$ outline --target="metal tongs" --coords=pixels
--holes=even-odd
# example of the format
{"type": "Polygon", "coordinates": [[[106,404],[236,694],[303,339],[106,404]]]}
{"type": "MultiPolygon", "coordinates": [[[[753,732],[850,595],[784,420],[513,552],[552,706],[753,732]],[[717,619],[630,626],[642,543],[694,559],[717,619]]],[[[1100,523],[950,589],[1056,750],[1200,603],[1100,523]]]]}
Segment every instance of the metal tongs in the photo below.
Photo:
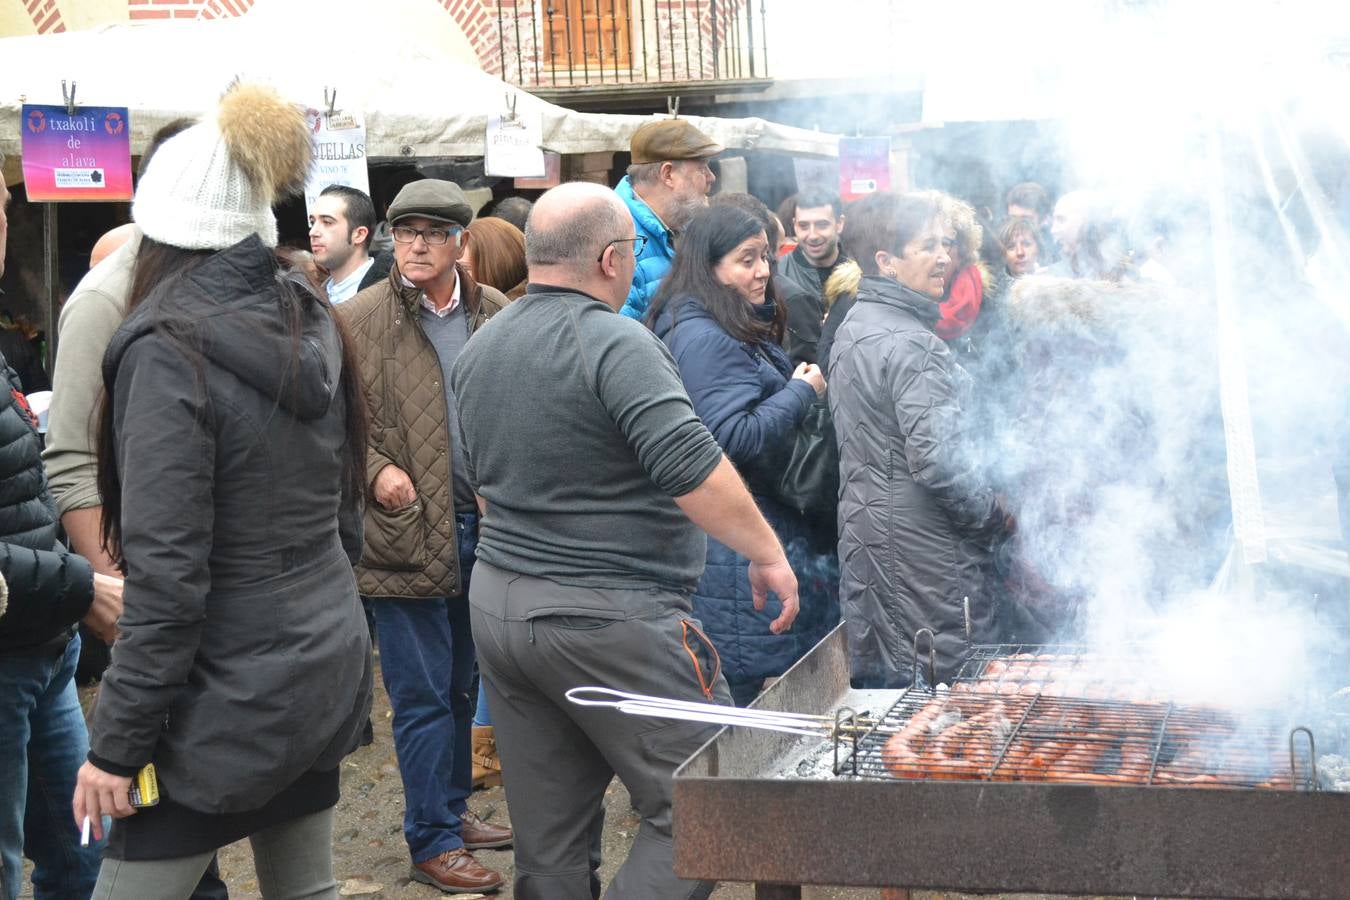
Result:
{"type": "Polygon", "coordinates": [[[679,700],[625,692],[598,686],[582,686],[567,690],[566,697],[574,704],[591,707],[609,707],[633,715],[747,727],[808,736],[833,736],[842,731],[866,731],[875,726],[875,721],[850,715],[845,717],[802,714],[723,706],[717,704],[679,700]]]}

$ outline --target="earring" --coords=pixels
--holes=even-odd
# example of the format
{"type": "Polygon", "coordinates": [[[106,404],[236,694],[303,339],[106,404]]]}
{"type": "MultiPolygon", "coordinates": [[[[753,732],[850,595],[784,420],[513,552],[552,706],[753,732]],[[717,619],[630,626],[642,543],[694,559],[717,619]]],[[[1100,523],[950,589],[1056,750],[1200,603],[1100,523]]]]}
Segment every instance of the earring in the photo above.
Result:
{"type": "Polygon", "coordinates": [[[888,269],[885,273],[888,277],[892,279],[896,277],[896,271],[892,269],[888,269]]]}

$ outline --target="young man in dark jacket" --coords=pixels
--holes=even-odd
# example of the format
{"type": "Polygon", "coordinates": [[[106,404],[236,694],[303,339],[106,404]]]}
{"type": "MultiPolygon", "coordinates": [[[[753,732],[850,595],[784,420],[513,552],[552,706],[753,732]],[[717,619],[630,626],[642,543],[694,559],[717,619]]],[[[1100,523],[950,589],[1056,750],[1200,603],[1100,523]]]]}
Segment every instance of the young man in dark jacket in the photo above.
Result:
{"type": "Polygon", "coordinates": [[[808,192],[799,197],[792,223],[784,223],[795,235],[798,242],[793,252],[779,261],[777,270],[779,295],[784,298],[787,310],[787,333],[783,344],[793,362],[819,363],[824,369],[825,361],[819,358],[817,345],[820,339],[825,315],[824,284],[840,263],[848,259],[839,246],[845,223],[840,198],[832,194],[808,192]]]}

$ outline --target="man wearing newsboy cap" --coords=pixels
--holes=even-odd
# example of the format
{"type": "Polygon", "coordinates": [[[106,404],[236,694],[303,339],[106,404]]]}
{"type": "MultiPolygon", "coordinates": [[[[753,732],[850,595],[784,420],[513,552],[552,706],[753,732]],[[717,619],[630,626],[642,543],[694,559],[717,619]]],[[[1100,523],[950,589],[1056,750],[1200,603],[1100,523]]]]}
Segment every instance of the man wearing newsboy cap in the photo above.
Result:
{"type": "Polygon", "coordinates": [[[695,213],[706,206],[715,178],[707,162],[725,149],[684,119],[666,119],[647,123],[636,130],[631,139],[631,162],[626,175],[614,189],[633,215],[638,236],[646,239],[638,258],[633,283],[621,313],[641,320],[662,279],[670,267],[674,256],[674,238],[695,213]]]}
{"type": "Polygon", "coordinates": [[[336,308],[351,334],[370,408],[366,479],[371,499],[366,505],[363,556],[356,570],[360,593],[372,599],[383,678],[393,710],[393,735],[405,790],[404,831],[412,862],[411,878],[449,892],[487,892],[501,886],[502,876],[479,863],[469,851],[510,845],[512,830],[484,822],[465,807],[472,786],[470,690],[474,660],[467,591],[477,540],[477,507],[466,474],[455,396],[450,388],[450,368],[472,333],[508,302],[496,289],[476,283],[460,263],[473,211],[459,185],[427,178],[404,186],[387,210],[396,259],[387,280],[363,290],[336,308]]]}

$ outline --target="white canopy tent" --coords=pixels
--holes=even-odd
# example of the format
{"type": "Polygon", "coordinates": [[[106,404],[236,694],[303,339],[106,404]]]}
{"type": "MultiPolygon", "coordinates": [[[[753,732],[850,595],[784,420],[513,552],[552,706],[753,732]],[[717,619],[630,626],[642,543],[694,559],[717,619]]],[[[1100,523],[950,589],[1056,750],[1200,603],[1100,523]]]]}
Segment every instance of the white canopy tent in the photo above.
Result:
{"type": "MultiPolygon", "coordinates": [[[[0,152],[17,158],[20,148],[20,108],[23,103],[60,103],[62,80],[77,82],[76,105],[127,106],[130,110],[133,152],[137,154],[157,128],[176,117],[201,115],[236,76],[271,83],[293,101],[318,109],[324,106],[325,89],[336,92],[337,108],[365,114],[368,157],[480,156],[483,152],[487,116],[505,114],[512,100],[518,114],[542,114],[544,149],[566,154],[628,150],[630,134],[649,117],[576,112],[544,101],[464,62],[464,48],[422,28],[427,14],[417,0],[388,0],[378,6],[330,0],[317,16],[312,5],[262,1],[246,16],[228,20],[121,24],[88,31],[0,39],[0,152]]],[[[687,118],[727,148],[770,150],[812,156],[837,156],[838,136],[775,124],[758,118],[687,118]]]]}

